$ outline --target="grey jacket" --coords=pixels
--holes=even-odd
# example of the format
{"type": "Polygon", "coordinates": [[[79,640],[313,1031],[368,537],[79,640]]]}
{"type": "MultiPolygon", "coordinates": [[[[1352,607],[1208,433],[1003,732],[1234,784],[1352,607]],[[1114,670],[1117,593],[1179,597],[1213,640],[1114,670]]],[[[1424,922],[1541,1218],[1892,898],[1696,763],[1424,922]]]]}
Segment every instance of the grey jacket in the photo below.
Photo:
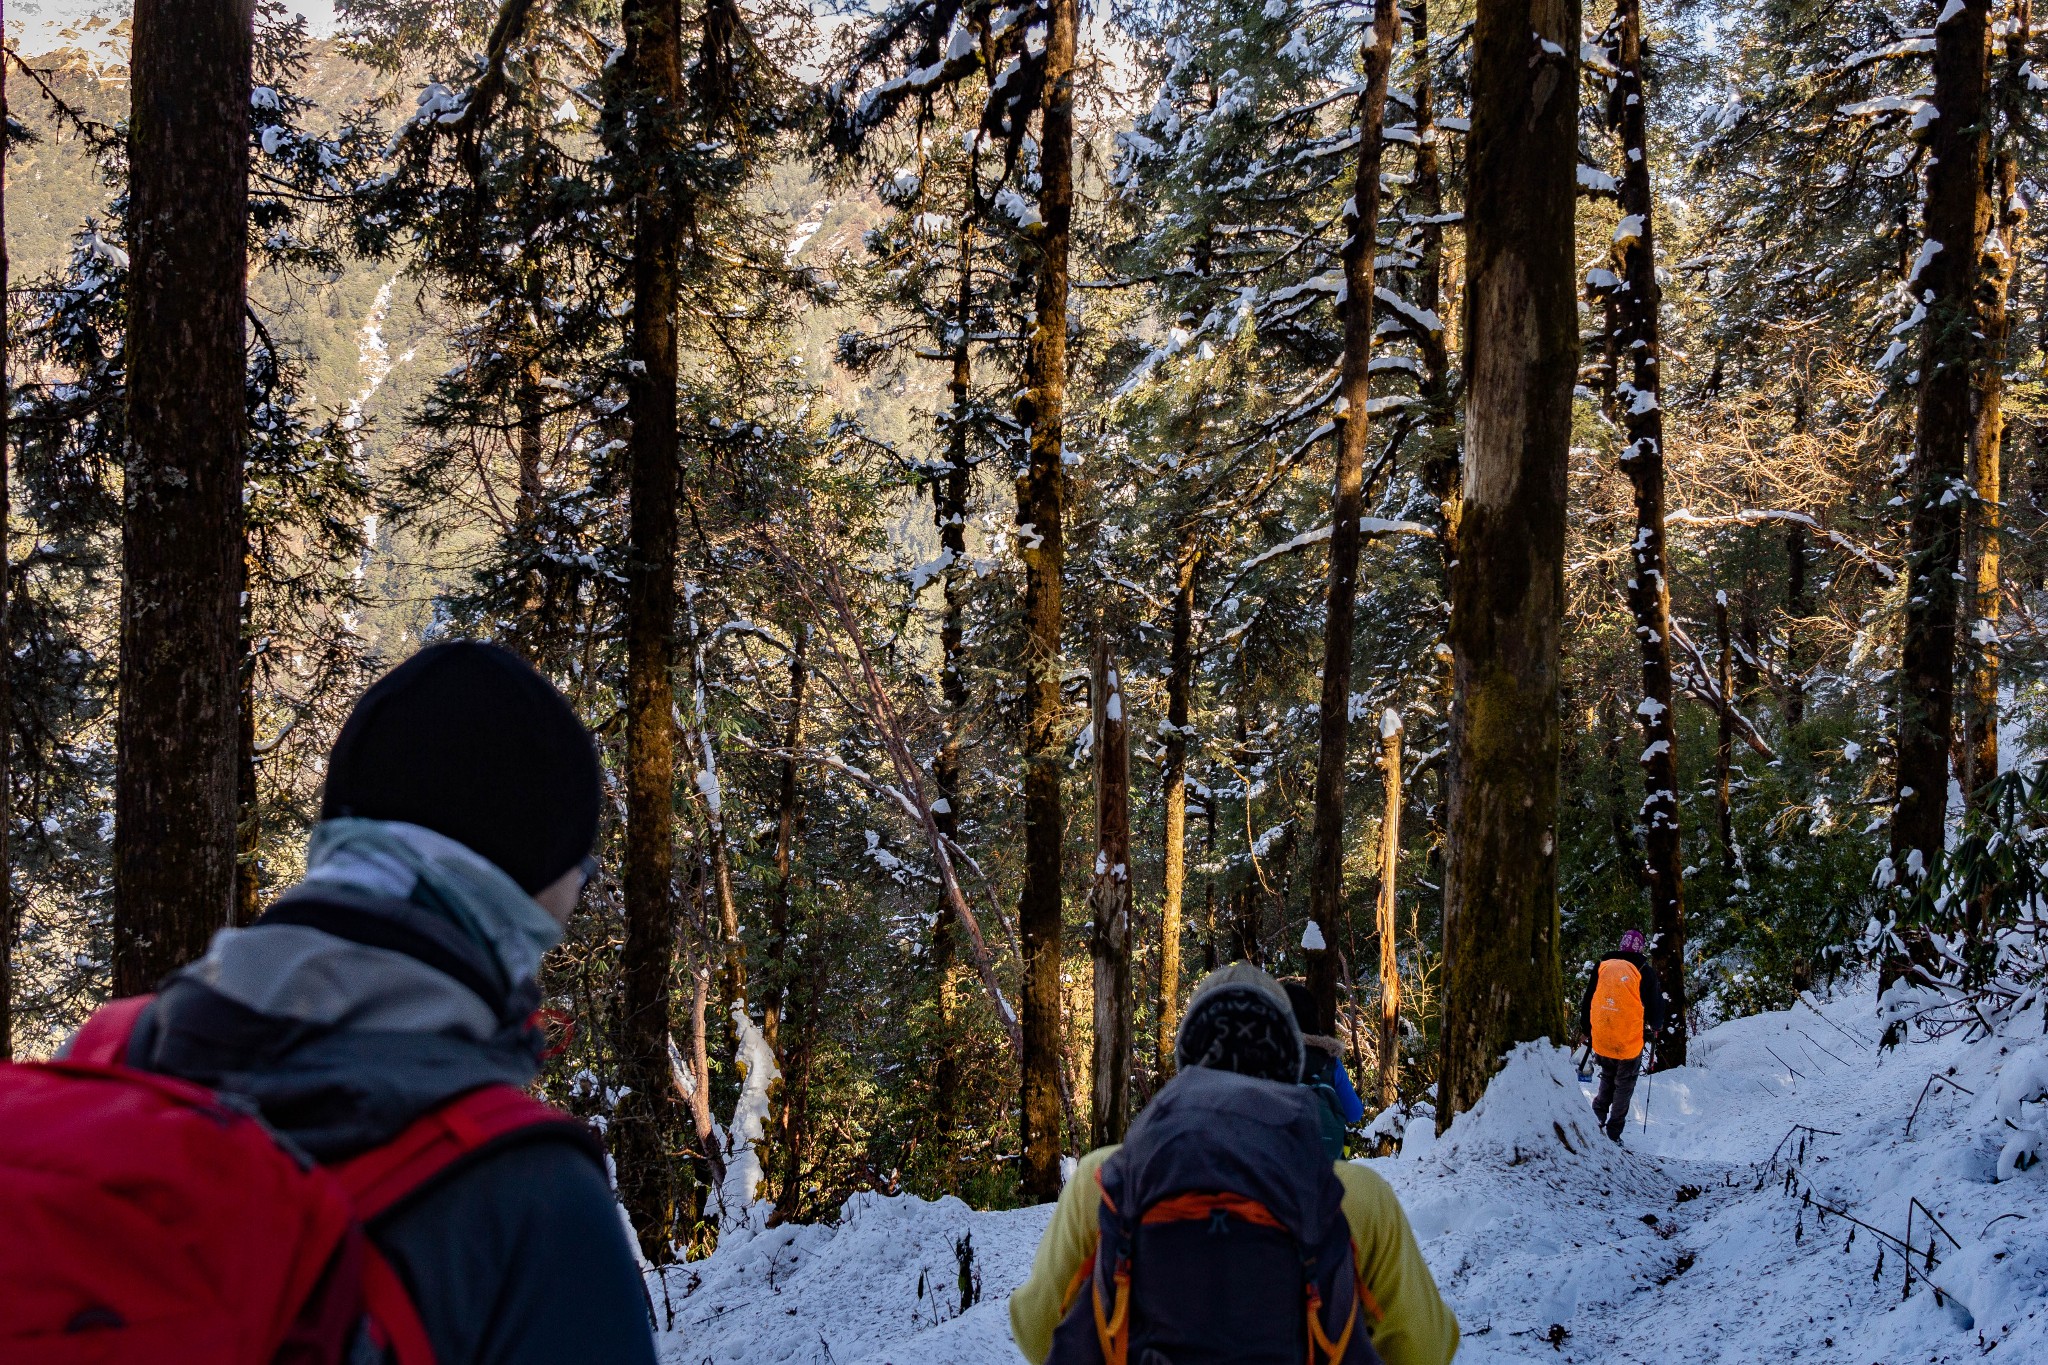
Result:
{"type": "MultiPolygon", "coordinates": [[[[171,977],[139,1022],[130,1044],[129,1063],[248,1097],[275,1129],[320,1161],[336,1162],[391,1140],[416,1118],[454,1096],[492,1082],[528,1085],[539,1069],[540,1039],[528,1022],[537,997],[531,981],[510,987],[490,957],[445,920],[407,902],[304,889],[286,895],[256,926],[218,933],[205,958],[171,977]]],[[[539,1139],[486,1153],[370,1227],[371,1236],[405,1282],[441,1365],[554,1365],[559,1362],[651,1365],[655,1358],[644,1289],[605,1175],[585,1152],[566,1142],[539,1139]]]]}

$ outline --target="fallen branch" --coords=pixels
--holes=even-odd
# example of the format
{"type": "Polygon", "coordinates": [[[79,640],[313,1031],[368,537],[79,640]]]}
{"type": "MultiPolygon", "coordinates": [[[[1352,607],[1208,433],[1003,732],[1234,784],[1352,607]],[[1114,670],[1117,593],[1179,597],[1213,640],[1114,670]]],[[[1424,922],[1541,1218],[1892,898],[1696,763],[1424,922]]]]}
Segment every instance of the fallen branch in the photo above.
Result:
{"type": "Polygon", "coordinates": [[[1726,514],[1701,516],[1685,508],[1666,513],[1665,526],[1685,525],[1709,528],[1730,525],[1755,525],[1773,522],[1802,525],[1870,567],[1887,585],[1896,582],[1896,571],[1879,560],[1870,550],[1844,535],[1826,527],[1810,514],[1780,509],[1742,509],[1726,514]]]}
{"type": "MultiPolygon", "coordinates": [[[[815,575],[857,656],[870,711],[900,781],[892,791],[921,828],[938,869],[944,895],[968,935],[972,959],[1020,1064],[1024,1050],[1021,1024],[1002,991],[983,931],[961,888],[945,840],[938,829],[924,790],[921,773],[909,750],[892,705],[874,667],[859,624],[830,556],[820,556],[823,568],[815,575]]],[[[797,566],[785,557],[793,571],[797,566]]]]}
{"type": "Polygon", "coordinates": [[[1701,650],[1674,619],[1670,624],[1671,638],[1688,654],[1691,667],[1679,681],[1686,692],[1721,714],[1726,715],[1737,732],[1752,749],[1767,760],[1774,761],[1779,757],[1753,725],[1728,699],[1722,696],[1701,650]]]}

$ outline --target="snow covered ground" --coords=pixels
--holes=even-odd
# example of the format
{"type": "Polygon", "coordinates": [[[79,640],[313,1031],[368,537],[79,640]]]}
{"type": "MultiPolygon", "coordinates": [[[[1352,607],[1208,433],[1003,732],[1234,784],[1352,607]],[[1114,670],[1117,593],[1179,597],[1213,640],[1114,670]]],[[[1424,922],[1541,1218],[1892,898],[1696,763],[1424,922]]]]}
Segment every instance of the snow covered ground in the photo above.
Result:
{"type": "MultiPolygon", "coordinates": [[[[1692,1063],[1638,1091],[1624,1150],[1595,1132],[1583,1088],[1562,1051],[1538,1045],[1520,1049],[1479,1106],[1439,1141],[1416,1131],[1400,1156],[1373,1163],[1395,1185],[1466,1336],[1458,1360],[1817,1362],[1891,1365],[1973,1359],[2048,1360],[2048,1163],[1997,1181],[2001,1149],[2041,1108],[2018,1103],[2048,1081],[2048,1049],[2032,1020],[2017,1038],[1918,1040],[1880,1056],[1871,994],[1855,991],[1832,1001],[1726,1023],[1693,1040],[1692,1063]],[[1911,1291],[1900,1246],[1910,1229],[1911,1291]]],[[[847,1203],[836,1226],[787,1227],[729,1238],[716,1255],[651,1282],[666,1360],[677,1362],[829,1362],[833,1365],[930,1365],[1018,1360],[1007,1331],[1006,1294],[1024,1277],[1049,1208],[977,1214],[958,1202],[862,1195],[847,1203]],[[960,1312],[958,1241],[971,1235],[982,1301],[960,1312]]]]}

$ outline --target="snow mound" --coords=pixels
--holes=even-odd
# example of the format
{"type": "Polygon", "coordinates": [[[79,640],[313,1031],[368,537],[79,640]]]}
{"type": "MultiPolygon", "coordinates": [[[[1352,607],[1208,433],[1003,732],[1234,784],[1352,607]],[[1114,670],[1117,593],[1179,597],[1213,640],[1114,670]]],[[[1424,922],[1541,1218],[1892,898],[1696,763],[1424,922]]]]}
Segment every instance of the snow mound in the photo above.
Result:
{"type": "Polygon", "coordinates": [[[1007,1318],[1007,1295],[1025,1276],[1051,1207],[979,1214],[958,1200],[860,1193],[846,1202],[835,1225],[781,1225],[726,1242],[710,1257],[648,1278],[661,1358],[676,1365],[768,1365],[772,1362],[832,1362],[836,1365],[931,1365],[1016,1359],[1007,1318]],[[967,1279],[979,1288],[978,1301],[962,1309],[962,1239],[972,1239],[967,1279]]]}
{"type": "Polygon", "coordinates": [[[1516,1166],[1535,1159],[1607,1157],[1595,1147],[1609,1147],[1594,1123],[1568,1052],[1547,1042],[1531,1042],[1516,1047],[1479,1102],[1470,1111],[1456,1118],[1448,1132],[1428,1149],[1427,1158],[1445,1170],[1477,1163],[1516,1166]]]}

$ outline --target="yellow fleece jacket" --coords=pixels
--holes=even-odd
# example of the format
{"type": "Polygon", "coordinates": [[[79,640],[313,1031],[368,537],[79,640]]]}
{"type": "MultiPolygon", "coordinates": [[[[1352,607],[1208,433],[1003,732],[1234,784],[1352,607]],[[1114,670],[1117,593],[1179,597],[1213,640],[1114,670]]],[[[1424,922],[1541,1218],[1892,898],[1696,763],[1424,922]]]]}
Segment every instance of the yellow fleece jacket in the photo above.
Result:
{"type": "MultiPolygon", "coordinates": [[[[1384,1179],[1362,1165],[1338,1161],[1334,1169],[1344,1189],[1342,1208],[1357,1250],[1359,1273],[1384,1315],[1372,1330],[1372,1342],[1386,1365],[1448,1365],[1461,1339],[1456,1318],[1441,1298],[1397,1198],[1384,1179]]],[[[1039,1245],[1029,1279],[1010,1297],[1009,1308],[1014,1339],[1031,1365],[1042,1365],[1049,1353],[1066,1291],[1097,1245],[1100,1193],[1095,1172],[1117,1148],[1108,1145],[1083,1157],[1061,1195],[1050,1224],[1039,1245]]]]}

